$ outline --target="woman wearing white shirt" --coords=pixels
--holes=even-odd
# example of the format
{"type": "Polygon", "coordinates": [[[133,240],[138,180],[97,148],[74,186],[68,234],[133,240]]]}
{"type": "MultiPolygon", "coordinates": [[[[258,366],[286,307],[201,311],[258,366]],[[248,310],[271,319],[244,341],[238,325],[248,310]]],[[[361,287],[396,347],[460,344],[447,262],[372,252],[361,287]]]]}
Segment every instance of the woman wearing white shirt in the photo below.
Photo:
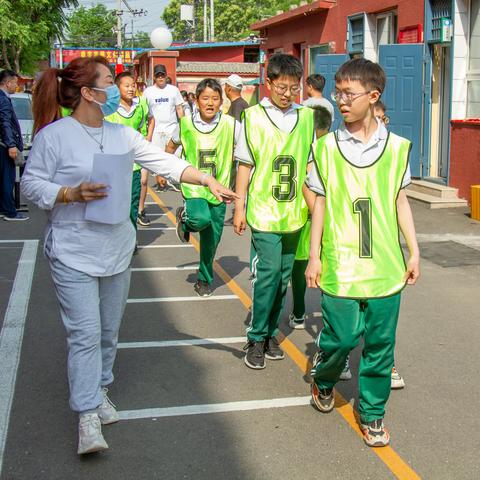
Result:
{"type": "Polygon", "coordinates": [[[218,199],[230,199],[234,194],[216,181],[213,177],[203,174],[184,161],[147,142],[142,135],[129,127],[104,121],[104,117],[117,109],[120,96],[104,57],[75,59],[64,70],[50,69],[44,73],[35,90],[34,99],[35,138],[22,181],[22,189],[25,196],[41,208],[49,211],[45,240],[45,252],[49,261],[62,318],[67,333],[68,355],[68,369],[71,408],[79,414],[79,437],[78,454],[84,454],[108,448],[101,431],[101,425],[118,421],[118,414],[108,398],[106,386],[113,381],[112,369],[116,353],[119,327],[128,295],[130,276],[129,266],[135,243],[135,232],[126,209],[122,220],[114,224],[100,223],[86,220],[87,203],[108,197],[108,185],[90,183],[94,159],[101,162],[101,154],[115,155],[119,162],[128,162],[130,174],[134,161],[155,172],[177,181],[206,185],[218,199]],[[57,99],[61,100],[61,106],[72,109],[72,115],[58,120],[60,107],[57,99]]]}

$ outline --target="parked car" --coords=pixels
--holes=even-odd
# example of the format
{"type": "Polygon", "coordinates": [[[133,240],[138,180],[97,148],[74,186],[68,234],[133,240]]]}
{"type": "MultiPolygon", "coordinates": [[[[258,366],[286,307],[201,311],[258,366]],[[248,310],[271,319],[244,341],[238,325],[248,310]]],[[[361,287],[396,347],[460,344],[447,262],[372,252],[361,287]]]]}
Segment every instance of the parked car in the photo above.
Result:
{"type": "Polygon", "coordinates": [[[28,93],[16,93],[11,95],[12,104],[21,128],[24,146],[24,155],[26,159],[31,147],[32,139],[33,125],[32,102],[32,95],[28,93]]]}

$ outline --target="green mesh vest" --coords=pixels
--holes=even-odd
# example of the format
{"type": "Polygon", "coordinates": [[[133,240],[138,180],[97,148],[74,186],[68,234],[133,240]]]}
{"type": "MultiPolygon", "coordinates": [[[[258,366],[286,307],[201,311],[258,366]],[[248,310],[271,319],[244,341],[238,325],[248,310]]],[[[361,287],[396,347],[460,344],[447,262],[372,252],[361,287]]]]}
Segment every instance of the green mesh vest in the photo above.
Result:
{"type": "Polygon", "coordinates": [[[389,133],[384,151],[375,163],[367,167],[358,167],[348,162],[342,154],[338,146],[335,134],[331,133],[318,140],[314,147],[315,162],[325,189],[325,212],[321,254],[322,270],[320,281],[320,288],[329,295],[350,298],[377,298],[392,295],[401,291],[405,284],[404,277],[406,267],[400,243],[396,203],[408,162],[411,143],[407,140],[394,134],[389,133]]]}
{"type": "Polygon", "coordinates": [[[269,118],[264,108],[260,104],[246,110],[244,119],[245,131],[248,145],[254,161],[254,170],[249,186],[247,208],[247,221],[251,228],[258,231],[273,232],[293,232],[299,230],[306,223],[308,212],[302,192],[311,145],[314,135],[313,111],[308,108],[299,108],[297,112],[298,118],[294,129],[289,133],[283,132],[269,118]]]}
{"type": "MultiPolygon", "coordinates": [[[[222,114],[219,121],[213,130],[207,133],[202,132],[195,127],[191,116],[181,118],[180,123],[180,138],[183,150],[183,156],[191,165],[201,171],[212,175],[220,183],[225,186],[229,186],[233,157],[235,134],[235,119],[230,116],[222,114]]],[[[207,187],[181,183],[182,195],[186,198],[203,198],[209,202],[216,205],[220,203],[207,187]]]]}
{"type": "MultiPolygon", "coordinates": [[[[148,126],[148,106],[146,102],[143,98],[139,97],[139,102],[134,111],[131,117],[126,117],[121,115],[118,111],[104,118],[108,121],[112,123],[116,123],[132,127],[134,130],[139,131],[142,135],[147,136],[148,126]]],[[[141,166],[135,163],[134,162],[133,170],[136,171],[141,169],[141,166]]]]}

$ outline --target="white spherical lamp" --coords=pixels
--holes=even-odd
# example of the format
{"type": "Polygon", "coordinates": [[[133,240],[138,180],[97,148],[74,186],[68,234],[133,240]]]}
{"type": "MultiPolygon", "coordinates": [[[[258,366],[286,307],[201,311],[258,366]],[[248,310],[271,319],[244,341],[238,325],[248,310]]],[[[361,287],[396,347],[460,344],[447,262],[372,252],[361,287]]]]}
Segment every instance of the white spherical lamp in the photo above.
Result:
{"type": "Polygon", "coordinates": [[[151,45],[152,43],[153,47],[161,50],[167,49],[171,45],[173,40],[171,32],[166,28],[160,27],[153,30],[150,35],[151,45]]]}

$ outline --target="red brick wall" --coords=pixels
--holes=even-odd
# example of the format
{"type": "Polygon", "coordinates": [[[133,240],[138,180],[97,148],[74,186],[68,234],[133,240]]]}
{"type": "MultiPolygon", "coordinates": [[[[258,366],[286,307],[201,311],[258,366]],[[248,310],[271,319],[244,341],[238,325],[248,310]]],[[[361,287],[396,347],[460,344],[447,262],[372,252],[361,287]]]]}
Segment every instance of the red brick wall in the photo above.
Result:
{"type": "Polygon", "coordinates": [[[297,18],[277,26],[273,25],[260,34],[267,39],[264,50],[283,48],[285,53],[295,54],[294,44],[304,43],[308,45],[322,44],[331,42],[335,42],[335,53],[345,53],[345,47],[348,16],[363,12],[374,13],[396,9],[398,16],[398,29],[412,25],[423,24],[424,17],[423,2],[416,0],[338,0],[337,5],[329,10],[297,18]]]}
{"type": "Polygon", "coordinates": [[[450,169],[449,186],[459,189],[459,197],[466,199],[471,202],[471,185],[480,185],[480,122],[472,122],[452,121],[450,153],[450,169]]]}
{"type": "Polygon", "coordinates": [[[182,49],[178,50],[179,54],[178,61],[187,62],[187,61],[204,62],[244,62],[244,46],[237,46],[235,47],[220,47],[204,48],[182,49]]]}

